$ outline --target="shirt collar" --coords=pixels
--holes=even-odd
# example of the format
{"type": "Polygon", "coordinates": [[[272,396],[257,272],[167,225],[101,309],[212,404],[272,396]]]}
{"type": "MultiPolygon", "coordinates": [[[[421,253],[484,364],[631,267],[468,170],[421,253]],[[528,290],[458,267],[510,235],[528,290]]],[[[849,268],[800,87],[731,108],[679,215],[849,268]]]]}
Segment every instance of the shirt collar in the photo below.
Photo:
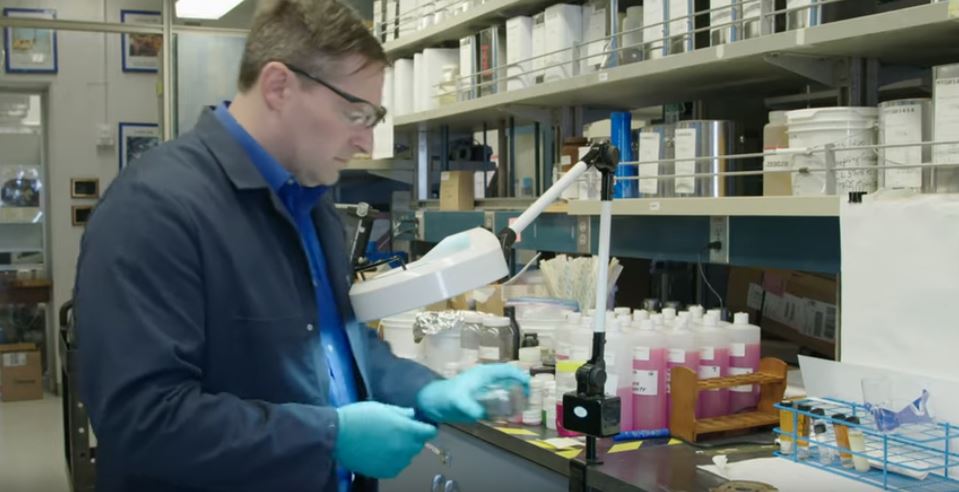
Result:
{"type": "Polygon", "coordinates": [[[294,176],[288,171],[241,126],[228,110],[229,102],[224,102],[217,107],[214,114],[221,123],[246,152],[254,165],[259,171],[270,187],[277,195],[284,196],[284,188],[294,190],[295,202],[299,205],[308,205],[310,209],[327,190],[327,186],[305,187],[299,185],[294,176]]]}

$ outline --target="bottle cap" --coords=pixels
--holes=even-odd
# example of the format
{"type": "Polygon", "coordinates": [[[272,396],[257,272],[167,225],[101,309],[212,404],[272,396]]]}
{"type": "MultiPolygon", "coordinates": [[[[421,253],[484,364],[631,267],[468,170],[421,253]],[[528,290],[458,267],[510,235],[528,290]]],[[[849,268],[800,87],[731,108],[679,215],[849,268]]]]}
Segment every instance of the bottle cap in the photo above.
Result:
{"type": "Polygon", "coordinates": [[[703,306],[699,305],[693,305],[688,307],[689,311],[694,319],[698,319],[702,318],[704,314],[704,310],[703,306]]]}
{"type": "Polygon", "coordinates": [[[801,404],[796,407],[799,411],[805,412],[809,412],[812,409],[812,405],[807,405],[801,404]]]}
{"type": "Polygon", "coordinates": [[[734,313],[734,324],[739,325],[749,325],[749,314],[744,312],[734,313]]]}
{"type": "Polygon", "coordinates": [[[632,311],[632,309],[628,307],[618,307],[614,309],[614,312],[617,316],[622,315],[631,315],[632,311]]]}
{"type": "Polygon", "coordinates": [[[814,432],[817,434],[822,434],[826,432],[826,425],[823,423],[816,423],[814,427],[814,432]]]}
{"type": "Polygon", "coordinates": [[[832,419],[839,422],[843,422],[846,420],[847,416],[844,414],[835,414],[831,416],[832,419]]]}
{"type": "Polygon", "coordinates": [[[861,425],[861,421],[858,417],[852,416],[854,417],[848,417],[846,420],[847,423],[855,425],[861,425]]]}
{"type": "Polygon", "coordinates": [[[817,415],[821,416],[825,416],[825,410],[821,408],[815,408],[811,410],[811,413],[817,415]]]}
{"type": "Polygon", "coordinates": [[[793,408],[795,405],[796,404],[792,401],[790,401],[786,400],[788,401],[783,401],[779,403],[780,406],[789,408],[793,408]]]}
{"type": "Polygon", "coordinates": [[[506,317],[491,316],[484,318],[483,322],[484,326],[491,327],[506,327],[510,326],[510,319],[506,317]]]}

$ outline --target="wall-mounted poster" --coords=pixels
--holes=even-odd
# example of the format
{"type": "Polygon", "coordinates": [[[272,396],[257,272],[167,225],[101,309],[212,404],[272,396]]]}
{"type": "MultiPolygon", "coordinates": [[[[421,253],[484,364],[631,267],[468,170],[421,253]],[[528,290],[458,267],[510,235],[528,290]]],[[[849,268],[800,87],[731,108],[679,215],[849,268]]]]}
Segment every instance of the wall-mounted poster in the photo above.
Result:
{"type": "MultiPolygon", "coordinates": [[[[122,68],[124,72],[136,72],[157,73],[159,68],[162,45],[162,34],[140,34],[123,34],[121,43],[122,55],[122,68]]],[[[161,24],[161,12],[133,10],[121,10],[121,23],[154,24],[161,24]]]]}
{"type": "Polygon", "coordinates": [[[155,124],[141,123],[119,123],[119,168],[121,171],[129,164],[136,160],[143,154],[160,143],[161,139],[159,125],[155,124]]]}
{"type": "MultiPolygon", "coordinates": [[[[58,73],[57,48],[57,38],[56,31],[48,29],[20,28],[4,28],[4,59],[6,73],[58,73]]],[[[56,19],[55,9],[3,8],[3,15],[7,17],[15,17],[49,19],[56,19]]]]}

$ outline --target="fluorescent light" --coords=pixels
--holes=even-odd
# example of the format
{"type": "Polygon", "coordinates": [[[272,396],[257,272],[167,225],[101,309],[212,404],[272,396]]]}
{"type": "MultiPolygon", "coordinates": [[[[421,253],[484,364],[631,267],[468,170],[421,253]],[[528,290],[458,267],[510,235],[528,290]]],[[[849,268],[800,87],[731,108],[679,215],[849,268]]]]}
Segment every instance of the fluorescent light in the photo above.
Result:
{"type": "Polygon", "coordinates": [[[244,0],[177,0],[175,6],[176,16],[180,18],[205,19],[219,19],[234,8],[244,0]]]}

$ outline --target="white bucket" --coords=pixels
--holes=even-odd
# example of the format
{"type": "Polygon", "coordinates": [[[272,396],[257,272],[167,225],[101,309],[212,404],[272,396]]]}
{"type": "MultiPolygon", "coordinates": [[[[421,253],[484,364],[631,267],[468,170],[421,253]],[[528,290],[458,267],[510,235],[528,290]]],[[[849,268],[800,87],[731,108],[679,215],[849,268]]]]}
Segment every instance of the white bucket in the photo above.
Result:
{"type": "MultiPolygon", "coordinates": [[[[874,149],[854,150],[841,150],[845,147],[875,145],[877,140],[878,109],[866,107],[835,107],[797,110],[787,112],[788,131],[790,148],[801,148],[820,151],[807,155],[796,155],[792,169],[825,169],[825,153],[821,151],[830,143],[836,148],[835,157],[836,169],[877,166],[877,153],[874,149]]],[[[836,193],[842,195],[852,191],[875,192],[877,185],[877,170],[835,171],[836,193]]],[[[793,195],[811,196],[826,195],[828,174],[820,172],[806,174],[793,172],[793,195]]]]}
{"type": "Polygon", "coordinates": [[[460,327],[457,327],[451,330],[444,331],[438,334],[427,335],[423,342],[425,345],[425,356],[424,363],[431,369],[436,372],[441,374],[445,372],[449,364],[457,364],[462,362],[461,335],[460,327]]]}
{"type": "Polygon", "coordinates": [[[414,339],[413,332],[413,325],[415,321],[416,312],[409,312],[395,316],[382,319],[380,323],[383,334],[384,340],[390,344],[392,352],[399,357],[420,361],[423,360],[423,344],[417,344],[414,339]]]}

